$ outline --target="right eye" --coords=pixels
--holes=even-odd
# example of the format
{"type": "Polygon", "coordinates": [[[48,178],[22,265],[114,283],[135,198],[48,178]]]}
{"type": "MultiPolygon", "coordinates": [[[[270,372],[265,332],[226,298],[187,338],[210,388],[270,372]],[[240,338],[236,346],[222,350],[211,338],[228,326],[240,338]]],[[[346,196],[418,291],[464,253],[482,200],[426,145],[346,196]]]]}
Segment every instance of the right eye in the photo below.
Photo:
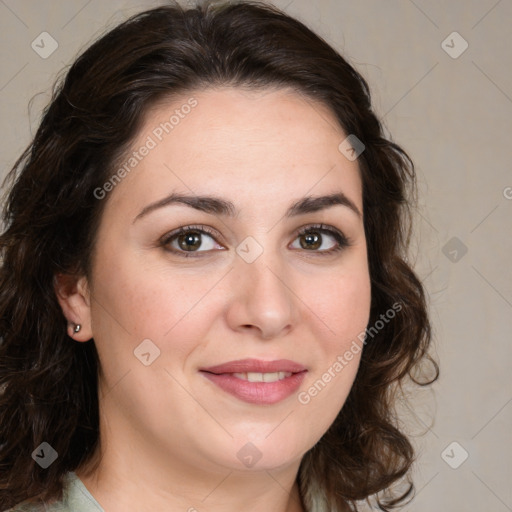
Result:
{"type": "Polygon", "coordinates": [[[216,243],[213,230],[205,226],[184,226],[165,235],[161,240],[161,245],[169,251],[185,257],[192,257],[191,253],[208,252],[215,250],[217,246],[222,250],[225,248],[216,243]]]}

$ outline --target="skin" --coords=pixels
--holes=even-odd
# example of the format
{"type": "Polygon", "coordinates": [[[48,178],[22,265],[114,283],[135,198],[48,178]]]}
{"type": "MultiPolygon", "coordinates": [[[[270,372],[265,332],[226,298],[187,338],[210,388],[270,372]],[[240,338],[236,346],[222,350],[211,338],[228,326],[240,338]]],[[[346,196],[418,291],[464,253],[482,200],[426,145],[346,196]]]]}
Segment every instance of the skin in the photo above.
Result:
{"type": "Polygon", "coordinates": [[[283,216],[290,205],[301,198],[343,192],[362,213],[362,190],[357,161],[349,161],[337,148],[346,137],[328,108],[287,89],[252,91],[225,87],[198,91],[158,105],[149,112],[132,148],[140,148],[154,129],[192,96],[199,102],[103,200],[107,202],[97,235],[91,277],[72,282],[61,275],[57,282],[58,299],[69,322],[82,324],[80,333],[69,333],[79,343],[94,338],[101,364],[100,389],[101,464],[91,475],[84,466],[76,472],[99,503],[109,512],[169,510],[223,512],[286,512],[303,511],[295,479],[303,456],[328,430],[346,399],[358,369],[360,352],[306,405],[297,401],[298,392],[308,390],[348,348],[369,322],[370,284],[363,219],[343,204],[289,218],[283,216]],[[244,358],[289,359],[303,364],[308,371],[299,391],[274,405],[249,404],[221,390],[199,373],[198,368],[244,358]],[[232,202],[239,213],[232,217],[202,212],[185,205],[171,204],[134,220],[145,207],[173,192],[221,197],[232,202]],[[216,236],[203,235],[198,257],[184,257],[176,240],[165,247],[158,242],[166,233],[191,224],[212,227],[216,236]],[[351,245],[331,254],[321,253],[338,245],[333,236],[320,230],[322,245],[303,249],[298,229],[321,222],[337,229],[350,239],[351,245]],[[134,349],[146,338],[160,349],[160,356],[147,367],[134,356],[134,349]],[[235,250],[250,235],[264,251],[253,263],[247,263],[235,250]],[[250,469],[240,462],[236,453],[249,441],[261,452],[261,459],[250,469]]]}

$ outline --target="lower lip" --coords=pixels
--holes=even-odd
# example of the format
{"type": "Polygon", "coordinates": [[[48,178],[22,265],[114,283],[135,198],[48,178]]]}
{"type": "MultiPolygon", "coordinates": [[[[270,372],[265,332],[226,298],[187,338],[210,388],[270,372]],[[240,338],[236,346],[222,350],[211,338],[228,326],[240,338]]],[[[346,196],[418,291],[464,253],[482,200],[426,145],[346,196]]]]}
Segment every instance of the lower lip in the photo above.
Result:
{"type": "Polygon", "coordinates": [[[288,397],[299,388],[305,376],[306,371],[299,372],[280,380],[273,382],[251,382],[235,377],[231,374],[215,374],[202,371],[203,375],[226,392],[248,403],[263,405],[268,405],[276,403],[288,397]]]}

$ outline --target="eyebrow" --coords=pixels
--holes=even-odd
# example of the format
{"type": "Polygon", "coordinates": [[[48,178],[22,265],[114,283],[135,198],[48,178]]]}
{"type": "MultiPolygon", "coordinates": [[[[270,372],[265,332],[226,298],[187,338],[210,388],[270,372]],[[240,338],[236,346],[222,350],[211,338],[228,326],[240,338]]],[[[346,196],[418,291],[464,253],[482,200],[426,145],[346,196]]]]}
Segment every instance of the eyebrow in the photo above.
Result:
{"type": "MultiPolygon", "coordinates": [[[[202,196],[171,193],[170,195],[147,206],[135,217],[133,223],[152,212],[158,209],[175,204],[182,204],[206,213],[231,217],[235,217],[238,212],[233,203],[224,199],[212,196],[202,196]]],[[[335,206],[344,206],[351,210],[361,219],[362,215],[354,202],[341,192],[338,192],[333,194],[321,196],[307,196],[295,202],[290,206],[285,214],[288,218],[315,212],[335,206]]]]}

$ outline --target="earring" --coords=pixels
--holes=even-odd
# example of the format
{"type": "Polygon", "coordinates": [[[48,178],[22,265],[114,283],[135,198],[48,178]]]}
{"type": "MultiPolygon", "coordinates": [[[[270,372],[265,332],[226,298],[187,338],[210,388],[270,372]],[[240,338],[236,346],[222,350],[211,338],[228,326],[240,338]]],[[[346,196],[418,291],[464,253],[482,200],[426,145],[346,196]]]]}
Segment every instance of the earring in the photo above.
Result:
{"type": "Polygon", "coordinates": [[[74,331],[75,334],[79,332],[81,329],[81,324],[75,324],[74,331]]]}

